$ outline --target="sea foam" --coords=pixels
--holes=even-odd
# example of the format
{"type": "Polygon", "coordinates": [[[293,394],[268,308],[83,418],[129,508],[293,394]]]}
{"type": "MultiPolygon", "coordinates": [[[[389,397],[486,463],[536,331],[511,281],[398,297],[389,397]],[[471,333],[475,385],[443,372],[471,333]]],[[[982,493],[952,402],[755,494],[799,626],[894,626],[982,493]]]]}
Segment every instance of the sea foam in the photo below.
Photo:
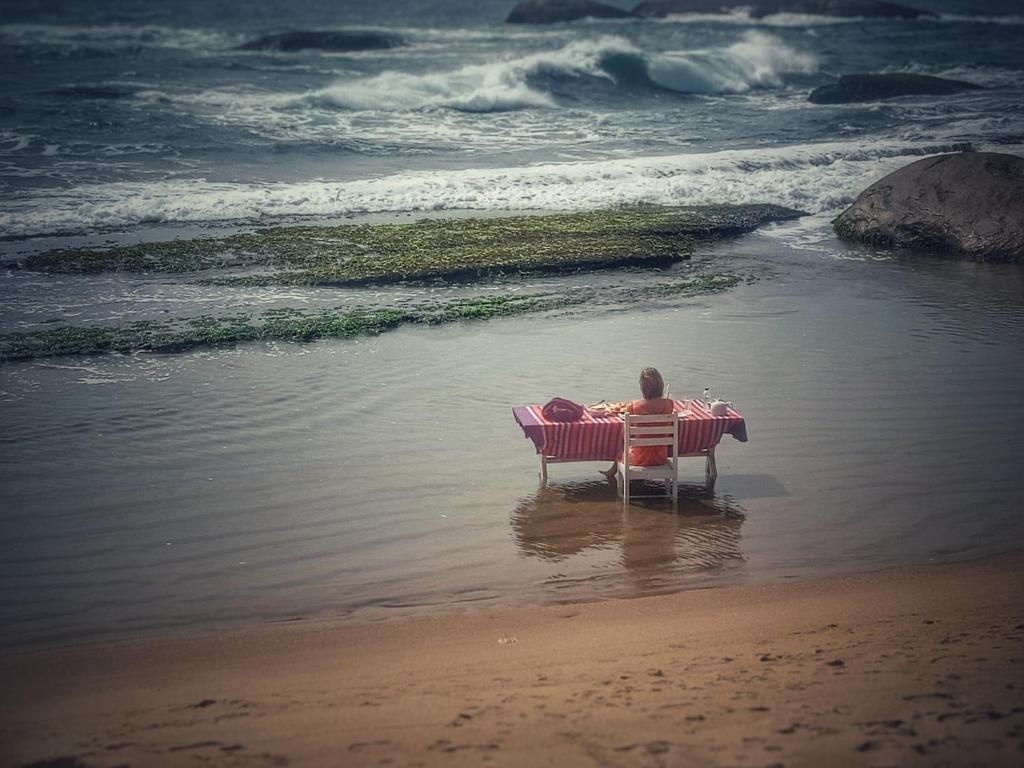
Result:
{"type": "Polygon", "coordinates": [[[73,189],[41,192],[35,197],[8,202],[0,212],[0,226],[7,235],[20,236],[88,231],[162,222],[257,222],[271,218],[468,209],[487,210],[576,210],[642,202],[658,204],[775,203],[814,213],[834,211],[851,202],[864,187],[915,157],[966,149],[965,145],[935,145],[893,142],[834,142],[765,149],[750,149],[579,162],[548,163],[510,168],[476,168],[451,171],[409,171],[372,179],[244,184],[188,180],[83,185],[73,189]]]}

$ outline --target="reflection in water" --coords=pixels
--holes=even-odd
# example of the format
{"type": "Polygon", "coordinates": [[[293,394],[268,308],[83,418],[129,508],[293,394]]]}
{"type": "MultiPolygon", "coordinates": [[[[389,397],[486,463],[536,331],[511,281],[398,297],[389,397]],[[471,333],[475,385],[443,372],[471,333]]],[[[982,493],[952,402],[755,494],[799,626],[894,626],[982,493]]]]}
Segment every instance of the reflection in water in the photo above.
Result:
{"type": "Polygon", "coordinates": [[[727,498],[703,498],[680,496],[677,511],[661,500],[654,500],[644,505],[632,504],[625,512],[613,484],[596,481],[542,487],[535,495],[523,501],[512,513],[511,523],[516,543],[522,555],[558,562],[594,551],[621,548],[619,564],[630,578],[633,588],[647,593],[678,587],[678,575],[719,568],[744,561],[740,545],[740,527],[744,519],[743,509],[727,498]]]}

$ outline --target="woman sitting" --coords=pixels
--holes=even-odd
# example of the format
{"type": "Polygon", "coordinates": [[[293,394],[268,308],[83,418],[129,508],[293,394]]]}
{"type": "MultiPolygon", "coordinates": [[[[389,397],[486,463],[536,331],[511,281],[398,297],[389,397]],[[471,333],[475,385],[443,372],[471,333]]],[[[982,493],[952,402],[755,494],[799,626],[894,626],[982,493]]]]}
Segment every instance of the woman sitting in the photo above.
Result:
{"type": "MultiPolygon", "coordinates": [[[[672,399],[664,397],[664,380],[658,370],[651,366],[640,371],[639,384],[643,399],[632,401],[626,405],[624,412],[635,415],[671,414],[674,410],[676,405],[672,399]]],[[[668,446],[631,446],[628,459],[631,466],[656,466],[666,463],[668,459],[668,446]]],[[[617,472],[617,464],[613,464],[604,474],[610,479],[614,478],[617,472]]]]}

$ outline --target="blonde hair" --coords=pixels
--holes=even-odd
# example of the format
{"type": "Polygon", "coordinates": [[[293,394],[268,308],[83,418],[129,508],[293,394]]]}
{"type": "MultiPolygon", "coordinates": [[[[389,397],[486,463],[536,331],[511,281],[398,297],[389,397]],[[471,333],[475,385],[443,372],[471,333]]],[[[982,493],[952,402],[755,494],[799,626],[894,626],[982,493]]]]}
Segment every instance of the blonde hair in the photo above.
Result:
{"type": "Polygon", "coordinates": [[[664,397],[664,381],[661,375],[657,369],[652,367],[647,367],[640,372],[639,381],[640,389],[644,399],[652,399],[664,397]]]}

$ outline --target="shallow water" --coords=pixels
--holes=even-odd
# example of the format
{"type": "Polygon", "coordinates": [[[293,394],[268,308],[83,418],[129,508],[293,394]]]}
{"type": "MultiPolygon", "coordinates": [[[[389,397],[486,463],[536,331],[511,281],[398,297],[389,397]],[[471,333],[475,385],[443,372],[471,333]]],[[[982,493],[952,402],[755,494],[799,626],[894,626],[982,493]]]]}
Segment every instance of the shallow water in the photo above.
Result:
{"type": "MultiPolygon", "coordinates": [[[[4,644],[89,639],[130,632],[320,617],[379,618],[426,610],[587,600],[858,570],[938,559],[964,559],[1024,546],[1024,479],[1019,471],[1024,419],[1024,272],[1016,268],[868,252],[838,244],[807,220],[708,247],[685,268],[715,267],[763,277],[716,297],[662,298],[649,308],[603,303],[548,315],[399,330],[375,338],[187,353],[54,359],[0,367],[0,494],[4,499],[0,599],[4,644]],[[688,489],[677,516],[661,505],[635,506],[626,516],[594,464],[555,465],[549,488],[538,488],[537,459],[511,417],[510,406],[560,395],[582,401],[632,397],[637,369],[654,363],[663,371],[676,397],[710,388],[747,416],[750,443],[725,438],[719,452],[720,477],[714,498],[700,497],[701,462],[683,462],[688,489]]],[[[654,271],[623,276],[581,276],[565,281],[573,289],[666,278],[654,271]]]]}
{"type": "Polygon", "coordinates": [[[1023,546],[1021,454],[1024,272],[1016,268],[867,252],[839,245],[827,223],[868,184],[917,157],[964,148],[1021,153],[1024,142],[1024,20],[1012,0],[914,0],[939,18],[887,22],[786,15],[756,21],[744,15],[522,27],[503,23],[512,0],[384,3],[252,0],[243,14],[228,3],[53,2],[11,6],[0,31],[0,262],[47,248],[222,234],[277,222],[530,211],[571,210],[637,203],[769,202],[797,207],[815,216],[711,247],[667,272],[626,272],[450,287],[397,287],[384,290],[227,289],[196,285],[194,276],[38,275],[7,269],[0,278],[1,331],[291,308],[412,304],[483,292],[589,292],[592,302],[549,315],[401,330],[377,338],[189,353],[54,359],[0,366],[0,643],[8,645],[313,617],[385,617],[427,610],[606,598],[978,555],[1023,546]],[[677,516],[655,505],[623,512],[593,464],[556,466],[550,487],[538,490],[536,458],[511,418],[510,405],[561,395],[582,401],[631,397],[639,367],[659,365],[677,397],[709,387],[747,415],[751,442],[722,444],[716,496],[699,496],[700,462],[684,463],[691,486],[677,516]],[[854,71],[904,71],[966,79],[986,90],[849,105],[810,105],[809,90],[854,71]],[[383,53],[253,53],[234,47],[269,31],[370,26],[398,34],[410,44],[383,53]],[[735,272],[757,280],[711,298],[675,295],[682,278],[702,271],[735,272]],[[638,289],[654,282],[662,290],[638,304],[638,289]]]}

